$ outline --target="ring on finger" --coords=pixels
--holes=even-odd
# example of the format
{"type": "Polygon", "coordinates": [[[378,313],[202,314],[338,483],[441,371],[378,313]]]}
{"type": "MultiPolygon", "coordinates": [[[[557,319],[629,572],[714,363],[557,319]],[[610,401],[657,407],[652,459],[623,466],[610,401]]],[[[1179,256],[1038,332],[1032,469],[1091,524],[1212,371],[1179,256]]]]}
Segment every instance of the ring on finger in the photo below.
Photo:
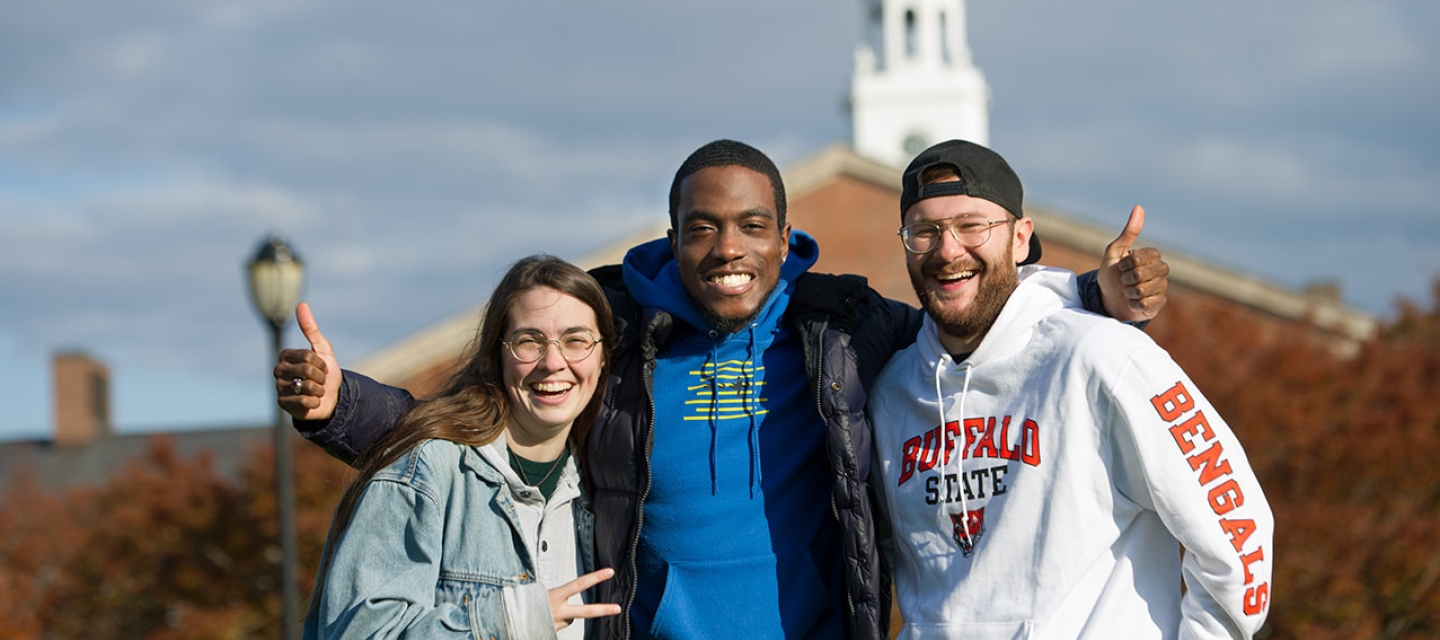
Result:
{"type": "Polygon", "coordinates": [[[292,395],[300,395],[302,392],[303,386],[303,378],[296,377],[292,379],[289,387],[292,395]]]}

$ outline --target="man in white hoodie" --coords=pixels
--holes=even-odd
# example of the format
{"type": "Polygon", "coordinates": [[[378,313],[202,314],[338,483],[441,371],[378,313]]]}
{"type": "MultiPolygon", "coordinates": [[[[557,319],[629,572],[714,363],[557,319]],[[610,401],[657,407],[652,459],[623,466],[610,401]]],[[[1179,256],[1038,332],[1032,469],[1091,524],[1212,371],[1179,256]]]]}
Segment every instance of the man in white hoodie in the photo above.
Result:
{"type": "Polygon", "coordinates": [[[1261,627],[1269,607],[1274,517],[1236,436],[1167,353],[1136,328],[1083,311],[1070,272],[1032,265],[1033,221],[1023,216],[1021,183],[1004,159],[984,146],[949,140],[921,153],[904,172],[900,231],[910,277],[927,316],[916,343],[890,360],[869,395],[881,475],[877,492],[893,526],[897,597],[904,622],[901,638],[1025,639],[1098,638],[1249,638],[1261,627]]]}

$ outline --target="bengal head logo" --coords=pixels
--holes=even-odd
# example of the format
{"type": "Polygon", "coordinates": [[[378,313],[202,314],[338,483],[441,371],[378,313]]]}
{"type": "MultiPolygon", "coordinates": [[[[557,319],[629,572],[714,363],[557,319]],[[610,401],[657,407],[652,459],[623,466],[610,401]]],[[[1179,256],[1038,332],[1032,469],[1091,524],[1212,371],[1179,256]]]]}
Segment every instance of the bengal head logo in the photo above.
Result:
{"type": "Polygon", "coordinates": [[[949,514],[953,525],[953,538],[960,547],[964,557],[969,557],[973,554],[975,546],[984,532],[984,507],[964,512],[964,514],[956,513],[949,514]]]}

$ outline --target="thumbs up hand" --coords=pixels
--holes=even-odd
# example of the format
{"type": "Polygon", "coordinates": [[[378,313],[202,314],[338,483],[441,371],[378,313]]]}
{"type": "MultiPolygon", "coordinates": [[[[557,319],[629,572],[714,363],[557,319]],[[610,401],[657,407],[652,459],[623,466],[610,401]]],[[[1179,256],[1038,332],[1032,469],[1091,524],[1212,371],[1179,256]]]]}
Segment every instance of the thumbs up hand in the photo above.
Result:
{"type": "Polygon", "coordinates": [[[274,370],[278,405],[297,420],[327,420],[333,415],[339,396],[342,374],[332,347],[323,335],[307,303],[301,302],[296,309],[296,316],[299,327],[310,345],[310,349],[286,349],[280,352],[278,362],[274,370]]]}
{"type": "Polygon", "coordinates": [[[1167,300],[1169,266],[1162,258],[1158,249],[1151,248],[1131,249],[1143,228],[1145,213],[1143,207],[1136,205],[1119,237],[1106,247],[1099,273],[1099,283],[1106,311],[1114,318],[1128,323],[1153,319],[1165,305],[1167,300]]]}

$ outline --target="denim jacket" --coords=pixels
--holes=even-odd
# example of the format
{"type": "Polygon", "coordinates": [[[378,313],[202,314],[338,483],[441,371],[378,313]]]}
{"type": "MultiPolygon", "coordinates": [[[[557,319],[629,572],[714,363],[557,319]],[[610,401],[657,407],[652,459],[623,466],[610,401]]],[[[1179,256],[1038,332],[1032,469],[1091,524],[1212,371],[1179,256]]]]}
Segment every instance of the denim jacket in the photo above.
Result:
{"type": "Polygon", "coordinates": [[[539,517],[522,517],[517,499],[526,498],[540,514],[536,491],[520,482],[506,463],[504,438],[479,448],[441,440],[429,440],[375,475],[366,485],[349,525],[330,552],[334,555],[317,597],[319,605],[304,622],[305,639],[351,637],[404,638],[556,638],[546,588],[537,578],[541,571],[534,548],[542,529],[546,540],[555,540],[557,532],[573,542],[574,554],[557,543],[544,545],[574,560],[573,577],[593,570],[593,519],[583,496],[573,458],[566,463],[559,486],[539,517]]]}

